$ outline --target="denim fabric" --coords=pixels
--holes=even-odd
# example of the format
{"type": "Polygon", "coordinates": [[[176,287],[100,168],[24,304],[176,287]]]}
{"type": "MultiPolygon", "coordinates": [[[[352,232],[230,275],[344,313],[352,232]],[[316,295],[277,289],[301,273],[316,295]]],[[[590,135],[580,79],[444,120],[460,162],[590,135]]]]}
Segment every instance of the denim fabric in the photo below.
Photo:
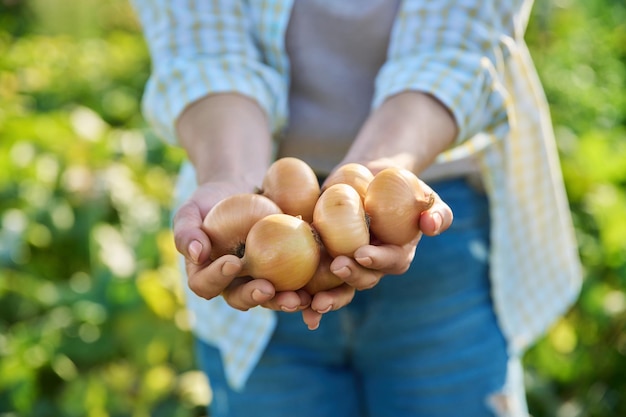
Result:
{"type": "Polygon", "coordinates": [[[437,237],[424,237],[417,248],[415,259],[409,271],[401,276],[386,276],[374,289],[358,292],[351,305],[325,315],[318,330],[310,332],[303,323],[300,314],[278,313],[278,324],[269,344],[243,390],[238,392],[229,388],[224,375],[218,350],[198,341],[198,357],[202,368],[208,375],[214,395],[210,411],[212,417],[268,416],[331,417],[385,416],[464,417],[495,416],[487,401],[505,389],[509,359],[506,344],[493,310],[488,269],[489,243],[489,223],[488,203],[484,194],[468,185],[465,180],[449,180],[432,186],[452,208],[455,216],[452,228],[437,237]]]}

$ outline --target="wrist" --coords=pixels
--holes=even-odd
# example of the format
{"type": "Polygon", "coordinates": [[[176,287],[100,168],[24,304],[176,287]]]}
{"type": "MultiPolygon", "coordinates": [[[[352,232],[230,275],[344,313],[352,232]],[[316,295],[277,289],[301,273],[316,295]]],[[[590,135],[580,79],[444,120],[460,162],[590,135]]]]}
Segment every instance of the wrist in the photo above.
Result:
{"type": "Polygon", "coordinates": [[[252,187],[258,186],[270,162],[272,147],[272,140],[267,117],[258,104],[252,99],[233,93],[209,95],[191,105],[180,115],[177,124],[177,131],[181,145],[186,151],[190,161],[195,166],[197,183],[216,182],[229,182],[252,187]]]}
{"type": "Polygon", "coordinates": [[[374,111],[366,121],[343,162],[358,162],[375,171],[391,166],[408,169],[418,174],[430,165],[438,155],[452,145],[457,133],[456,123],[452,115],[445,106],[432,96],[420,92],[408,91],[390,97],[374,111]]]}

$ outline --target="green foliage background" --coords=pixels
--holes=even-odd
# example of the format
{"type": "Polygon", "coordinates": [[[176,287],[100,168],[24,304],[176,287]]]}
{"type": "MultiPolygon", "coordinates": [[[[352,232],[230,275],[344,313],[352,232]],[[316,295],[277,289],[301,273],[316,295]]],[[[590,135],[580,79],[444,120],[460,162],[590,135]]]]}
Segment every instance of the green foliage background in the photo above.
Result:
{"type": "MultiPolygon", "coordinates": [[[[180,150],[165,146],[146,129],[140,114],[140,96],[149,72],[149,58],[137,24],[126,0],[0,0],[0,417],[35,416],[181,416],[202,416],[211,396],[204,378],[196,369],[169,224],[171,198],[176,172],[183,155],[180,150]]],[[[578,304],[525,357],[530,408],[534,417],[626,416],[626,97],[626,6],[622,0],[537,0],[527,37],[550,102],[586,275],[583,293],[578,304]]]]}

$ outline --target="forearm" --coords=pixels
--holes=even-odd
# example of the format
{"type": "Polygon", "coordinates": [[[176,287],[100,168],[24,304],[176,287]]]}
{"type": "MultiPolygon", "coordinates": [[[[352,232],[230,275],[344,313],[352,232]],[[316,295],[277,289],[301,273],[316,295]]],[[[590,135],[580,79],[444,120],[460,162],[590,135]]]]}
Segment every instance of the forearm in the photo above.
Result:
{"type": "Polygon", "coordinates": [[[390,97],[404,91],[418,91],[432,95],[449,110],[457,124],[457,134],[452,145],[462,144],[482,132],[488,132],[494,140],[505,136],[509,128],[507,101],[507,93],[500,66],[504,64],[503,57],[510,55],[507,50],[520,34],[520,24],[524,19],[525,0],[505,2],[469,0],[442,0],[436,1],[406,0],[401,2],[396,23],[389,44],[387,60],[377,75],[372,106],[378,107],[390,97]]]}
{"type": "Polygon", "coordinates": [[[381,104],[367,119],[346,156],[343,162],[360,162],[375,171],[391,165],[408,169],[418,174],[428,167],[438,155],[452,145],[457,135],[457,126],[451,113],[437,100],[429,95],[414,91],[406,91],[390,97],[381,104]]]}
{"type": "Polygon", "coordinates": [[[177,132],[180,143],[186,151],[196,170],[198,183],[222,181],[243,183],[251,186],[259,185],[270,162],[272,150],[272,142],[269,123],[265,114],[259,105],[253,100],[238,94],[226,93],[210,95],[189,106],[181,115],[177,122],[177,132]]]}
{"type": "Polygon", "coordinates": [[[179,135],[176,129],[176,122],[186,108],[204,97],[220,94],[238,93],[247,97],[253,97],[268,117],[272,131],[278,132],[286,120],[286,105],[287,89],[286,74],[267,64],[263,54],[249,26],[247,0],[209,0],[193,2],[186,0],[131,0],[142,27],[142,29],[150,54],[152,69],[142,100],[143,115],[155,134],[172,145],[179,145],[179,135]]]}

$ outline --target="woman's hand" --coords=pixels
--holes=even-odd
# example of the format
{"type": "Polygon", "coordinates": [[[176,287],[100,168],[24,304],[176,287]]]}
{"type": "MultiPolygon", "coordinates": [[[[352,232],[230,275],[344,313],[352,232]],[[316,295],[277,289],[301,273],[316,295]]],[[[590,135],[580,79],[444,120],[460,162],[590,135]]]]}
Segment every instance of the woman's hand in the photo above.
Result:
{"type": "MultiPolygon", "coordinates": [[[[221,200],[233,194],[253,191],[254,187],[244,183],[224,182],[208,182],[198,187],[191,197],[176,212],[173,225],[176,249],[184,256],[189,286],[194,293],[207,300],[222,295],[227,303],[234,308],[244,311],[257,306],[288,312],[302,311],[304,320],[309,328],[314,329],[318,327],[324,313],[342,308],[351,302],[356,291],[374,287],[384,275],[401,274],[409,268],[422,235],[434,236],[446,230],[452,222],[452,210],[433,192],[436,201],[430,209],[421,214],[419,220],[420,234],[410,243],[400,246],[373,243],[357,249],[353,258],[342,256],[335,258],[330,265],[331,272],[343,281],[343,285],[311,296],[305,290],[278,292],[268,280],[239,276],[243,267],[242,260],[235,255],[225,255],[210,263],[211,241],[201,227],[204,218],[211,208],[221,200]]],[[[427,185],[423,184],[426,190],[432,191],[427,185]]]]}
{"type": "Polygon", "coordinates": [[[372,243],[361,247],[355,251],[354,258],[343,256],[338,256],[330,263],[330,271],[346,283],[329,291],[323,291],[314,295],[311,301],[310,307],[303,310],[303,319],[309,329],[314,330],[319,326],[323,313],[340,309],[351,302],[356,291],[370,289],[377,285],[383,276],[401,274],[407,271],[414,257],[417,246],[423,235],[436,236],[450,227],[453,219],[453,214],[450,208],[429,186],[422,182],[425,190],[433,192],[435,202],[431,208],[420,215],[419,220],[420,234],[412,241],[405,245],[401,246],[372,243]]]}
{"type": "Polygon", "coordinates": [[[224,198],[237,193],[252,192],[254,187],[241,183],[225,182],[208,182],[198,187],[191,197],[176,212],[173,223],[175,243],[177,250],[184,256],[189,288],[202,298],[209,299],[222,295],[228,304],[239,310],[246,310],[260,305],[272,309],[293,312],[310,306],[311,297],[304,291],[295,292],[289,291],[276,293],[273,285],[267,280],[247,277],[239,277],[243,266],[241,259],[234,255],[225,255],[210,263],[211,241],[201,227],[203,219],[212,207],[224,198]]]}
{"type": "Polygon", "coordinates": [[[237,193],[252,192],[264,175],[271,159],[273,145],[268,118],[256,101],[236,93],[210,94],[192,104],[181,114],[177,124],[178,137],[195,169],[197,181],[200,185],[189,199],[176,212],[174,220],[174,233],[176,248],[185,258],[188,285],[199,296],[209,299],[222,295],[228,304],[240,310],[246,310],[259,305],[278,310],[295,311],[309,305],[310,301],[308,294],[289,292],[277,293],[269,281],[238,276],[242,269],[242,260],[233,255],[226,255],[210,262],[211,241],[201,227],[203,219],[212,207],[224,198],[237,193]]]}
{"type": "MultiPolygon", "coordinates": [[[[385,168],[393,166],[410,170],[418,175],[434,162],[437,156],[452,145],[458,133],[456,122],[447,108],[434,97],[415,91],[406,91],[387,98],[367,119],[341,163],[356,162],[369,168],[374,174],[385,168]]],[[[317,328],[324,313],[344,307],[351,301],[356,291],[374,287],[384,275],[404,273],[409,268],[422,235],[433,236],[443,232],[451,225],[453,216],[451,208],[434,192],[435,202],[430,209],[422,213],[419,219],[420,234],[411,242],[403,246],[370,244],[359,248],[352,258],[341,256],[331,262],[331,271],[346,283],[332,290],[315,294],[308,309],[303,310],[303,320],[311,330],[317,328]]],[[[433,190],[423,183],[425,190],[433,190]]]]}

